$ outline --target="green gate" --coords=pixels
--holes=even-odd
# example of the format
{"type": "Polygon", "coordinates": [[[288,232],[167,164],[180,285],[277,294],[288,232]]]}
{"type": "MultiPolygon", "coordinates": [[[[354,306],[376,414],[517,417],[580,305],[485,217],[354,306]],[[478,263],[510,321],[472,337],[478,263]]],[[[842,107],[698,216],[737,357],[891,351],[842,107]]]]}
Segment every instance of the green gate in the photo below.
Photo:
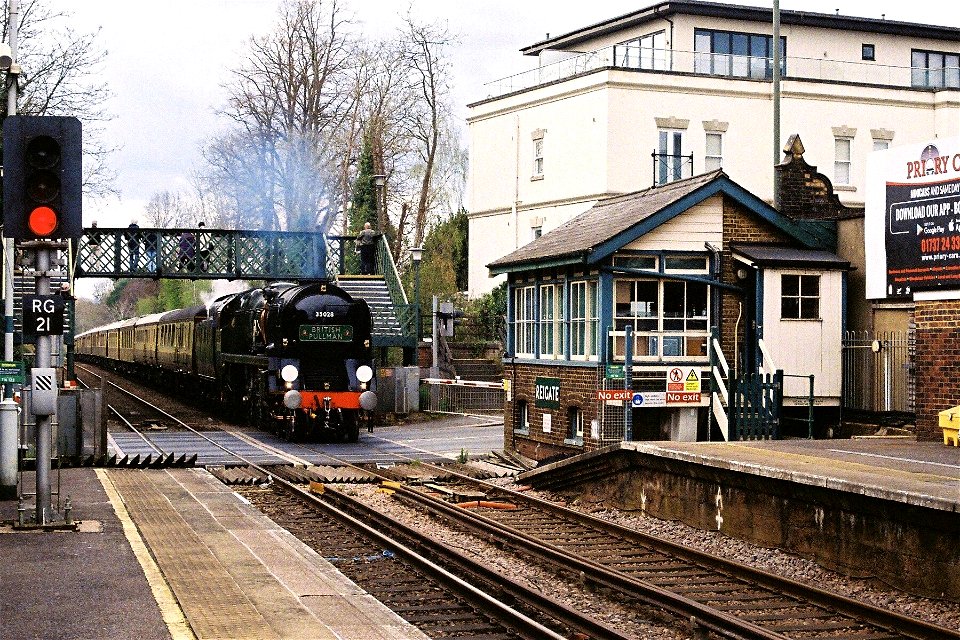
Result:
{"type": "Polygon", "coordinates": [[[737,380],[731,391],[731,440],[780,439],[780,425],[783,402],[783,372],[779,370],[772,374],[764,374],[758,373],[746,374],[737,380]]]}

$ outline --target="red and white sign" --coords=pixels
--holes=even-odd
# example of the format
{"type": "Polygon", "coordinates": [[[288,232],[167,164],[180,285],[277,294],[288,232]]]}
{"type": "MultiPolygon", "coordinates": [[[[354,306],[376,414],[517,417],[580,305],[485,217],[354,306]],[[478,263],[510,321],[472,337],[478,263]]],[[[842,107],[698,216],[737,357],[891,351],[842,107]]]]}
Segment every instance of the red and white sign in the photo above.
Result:
{"type": "Polygon", "coordinates": [[[666,404],[701,404],[701,392],[668,392],[666,394],[666,404]]]}
{"type": "Polygon", "coordinates": [[[627,401],[631,400],[635,392],[631,390],[597,390],[597,399],[603,401],[627,401]]]}

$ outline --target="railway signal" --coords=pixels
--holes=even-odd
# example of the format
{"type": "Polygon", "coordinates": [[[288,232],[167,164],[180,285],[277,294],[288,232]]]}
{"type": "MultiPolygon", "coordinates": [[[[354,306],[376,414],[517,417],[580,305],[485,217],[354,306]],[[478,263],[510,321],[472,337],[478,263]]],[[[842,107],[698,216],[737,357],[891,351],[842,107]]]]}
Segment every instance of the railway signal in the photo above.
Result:
{"type": "Polygon", "coordinates": [[[21,241],[27,240],[79,238],[83,234],[81,200],[82,164],[81,123],[75,117],[55,116],[14,116],[6,117],[3,124],[3,172],[4,236],[21,241]]]}

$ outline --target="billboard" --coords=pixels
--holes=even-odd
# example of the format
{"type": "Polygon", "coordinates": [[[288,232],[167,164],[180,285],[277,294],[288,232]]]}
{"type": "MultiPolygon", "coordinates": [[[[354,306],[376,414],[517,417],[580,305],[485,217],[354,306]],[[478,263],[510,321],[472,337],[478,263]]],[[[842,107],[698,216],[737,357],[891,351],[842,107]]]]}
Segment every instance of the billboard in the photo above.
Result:
{"type": "Polygon", "coordinates": [[[933,140],[872,153],[868,159],[865,204],[865,246],[867,298],[909,298],[917,291],[960,289],[960,138],[933,140]]]}

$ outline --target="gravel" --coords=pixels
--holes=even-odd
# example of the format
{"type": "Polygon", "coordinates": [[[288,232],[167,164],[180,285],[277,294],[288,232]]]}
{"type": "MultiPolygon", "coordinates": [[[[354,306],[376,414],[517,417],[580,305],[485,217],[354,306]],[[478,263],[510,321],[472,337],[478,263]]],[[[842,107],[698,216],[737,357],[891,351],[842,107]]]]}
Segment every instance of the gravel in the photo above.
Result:
{"type": "MultiPolygon", "coordinates": [[[[693,528],[678,522],[664,521],[642,513],[607,509],[600,505],[583,505],[575,498],[548,492],[526,491],[531,495],[689,547],[745,563],[759,569],[921,619],[948,629],[960,629],[960,607],[951,602],[918,597],[892,588],[876,580],[850,577],[824,568],[810,560],[775,549],[765,548],[728,537],[721,533],[693,528]]],[[[638,638],[658,640],[692,637],[676,630],[677,622],[664,612],[656,610],[638,610],[635,604],[624,606],[610,603],[610,599],[587,591],[574,576],[558,576],[551,570],[487,543],[483,539],[449,528],[444,521],[375,491],[375,487],[352,485],[343,489],[408,525],[429,528],[432,536],[455,548],[485,560],[489,566],[574,607],[590,612],[598,619],[638,638]]],[[[514,489],[512,479],[500,479],[497,484],[514,489]]]]}

